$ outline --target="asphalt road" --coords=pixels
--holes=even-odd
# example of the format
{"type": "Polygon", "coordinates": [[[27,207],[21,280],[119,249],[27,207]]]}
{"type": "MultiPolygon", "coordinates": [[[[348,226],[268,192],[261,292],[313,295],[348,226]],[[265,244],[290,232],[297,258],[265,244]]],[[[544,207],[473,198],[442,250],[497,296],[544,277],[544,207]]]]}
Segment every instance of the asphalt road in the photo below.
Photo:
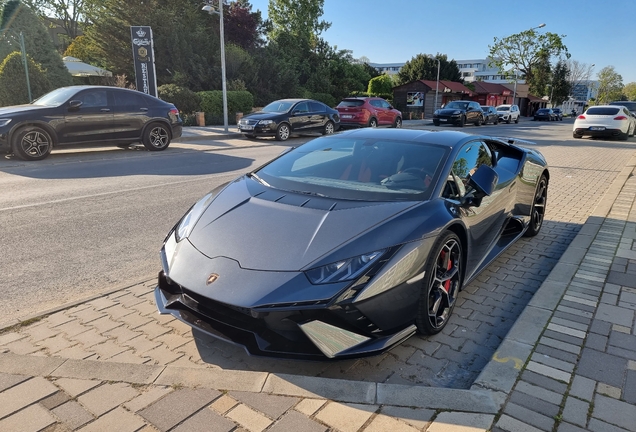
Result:
{"type": "MultiPolygon", "coordinates": [[[[0,159],[0,243],[2,253],[0,292],[0,324],[17,319],[104,291],[127,286],[156,277],[160,269],[159,252],[164,236],[191,205],[210,190],[265,162],[280,153],[283,148],[270,141],[257,143],[262,147],[218,149],[204,152],[211,146],[175,144],[165,151],[156,153],[114,148],[93,148],[55,152],[44,161],[27,163],[6,157],[0,159]]],[[[245,145],[246,140],[238,139],[238,145],[245,145]]],[[[234,143],[229,139],[225,145],[234,143]]]]}

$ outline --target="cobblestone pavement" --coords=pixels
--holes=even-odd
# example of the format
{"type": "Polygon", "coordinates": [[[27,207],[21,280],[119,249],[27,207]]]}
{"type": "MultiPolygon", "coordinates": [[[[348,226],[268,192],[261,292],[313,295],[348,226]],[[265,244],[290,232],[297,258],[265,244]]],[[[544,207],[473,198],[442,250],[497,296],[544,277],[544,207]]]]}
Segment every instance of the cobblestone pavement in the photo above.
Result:
{"type": "Polygon", "coordinates": [[[636,178],[631,175],[634,164],[624,167],[634,153],[633,143],[585,141],[576,146],[537,144],[552,166],[547,221],[540,235],[513,246],[466,289],[445,332],[431,339],[413,337],[387,354],[363,360],[332,363],[282,361],[247,357],[241,349],[196,333],[172,317],[157,315],[152,294],[152,280],[64,309],[0,333],[0,430],[235,431],[428,431],[465,430],[546,431],[633,431],[636,424],[636,236],[636,213],[632,208],[636,191],[636,178]]]}

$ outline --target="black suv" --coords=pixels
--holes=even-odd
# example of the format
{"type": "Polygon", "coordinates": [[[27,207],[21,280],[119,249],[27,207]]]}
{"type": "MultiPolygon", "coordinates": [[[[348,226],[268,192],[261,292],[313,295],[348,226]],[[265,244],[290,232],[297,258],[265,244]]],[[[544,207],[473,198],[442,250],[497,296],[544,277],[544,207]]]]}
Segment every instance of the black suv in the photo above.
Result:
{"type": "Polygon", "coordinates": [[[482,125],[484,122],[484,114],[479,103],[478,102],[462,100],[457,100],[448,103],[442,108],[434,112],[433,121],[434,125],[438,126],[443,123],[448,124],[448,123],[457,125],[462,127],[467,123],[472,123],[478,126],[482,125]]]}
{"type": "Polygon", "coordinates": [[[618,105],[626,107],[630,112],[632,115],[636,116],[636,101],[613,101],[615,102],[610,102],[609,105],[613,105],[617,106],[618,105]]]}

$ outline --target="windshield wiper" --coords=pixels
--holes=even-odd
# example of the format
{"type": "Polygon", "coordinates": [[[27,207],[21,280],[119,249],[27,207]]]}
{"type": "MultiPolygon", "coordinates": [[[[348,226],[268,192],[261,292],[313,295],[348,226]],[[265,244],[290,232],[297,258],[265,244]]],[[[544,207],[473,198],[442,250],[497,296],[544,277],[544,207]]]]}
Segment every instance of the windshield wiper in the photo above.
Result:
{"type": "Polygon", "coordinates": [[[268,187],[271,187],[267,182],[260,178],[257,174],[252,172],[247,174],[248,177],[253,178],[258,182],[268,187]]]}
{"type": "Polygon", "coordinates": [[[291,190],[289,192],[315,196],[322,197],[328,197],[325,195],[320,193],[307,191],[291,190]]]}

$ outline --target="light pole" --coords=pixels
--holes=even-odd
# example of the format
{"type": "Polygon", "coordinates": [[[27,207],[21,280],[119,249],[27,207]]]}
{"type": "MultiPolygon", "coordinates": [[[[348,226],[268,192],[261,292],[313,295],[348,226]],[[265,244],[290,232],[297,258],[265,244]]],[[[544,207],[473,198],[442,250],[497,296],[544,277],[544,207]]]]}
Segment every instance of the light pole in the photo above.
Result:
{"type": "MultiPolygon", "coordinates": [[[[32,95],[29,76],[28,67],[28,61],[26,53],[24,37],[22,30],[19,34],[21,56],[25,72],[29,103],[33,100],[32,95]]],[[[13,32],[14,36],[16,34],[13,32]]]]}
{"type": "Polygon", "coordinates": [[[434,107],[433,112],[437,109],[439,87],[440,71],[440,67],[441,63],[439,59],[432,56],[428,56],[430,58],[437,61],[437,72],[436,89],[434,107]]]}
{"type": "MultiPolygon", "coordinates": [[[[513,94],[513,104],[515,104],[516,99],[517,79],[517,69],[515,66],[515,78],[513,94]]],[[[541,23],[541,24],[526,31],[531,31],[537,29],[545,27],[546,25],[545,23],[541,23]]]]}
{"type": "Polygon", "coordinates": [[[583,103],[581,114],[585,111],[585,107],[587,103],[589,96],[591,96],[590,91],[589,79],[591,72],[592,68],[594,68],[596,64],[592,64],[589,68],[587,72],[587,74],[585,82],[586,88],[585,99],[583,103]]]}
{"type": "Polygon", "coordinates": [[[228,119],[227,96],[226,75],[225,58],[224,35],[223,5],[223,0],[218,0],[218,13],[210,4],[207,4],[201,9],[211,14],[218,14],[220,18],[220,37],[221,59],[222,87],[223,110],[224,122],[224,131],[228,133],[228,119]]]}

